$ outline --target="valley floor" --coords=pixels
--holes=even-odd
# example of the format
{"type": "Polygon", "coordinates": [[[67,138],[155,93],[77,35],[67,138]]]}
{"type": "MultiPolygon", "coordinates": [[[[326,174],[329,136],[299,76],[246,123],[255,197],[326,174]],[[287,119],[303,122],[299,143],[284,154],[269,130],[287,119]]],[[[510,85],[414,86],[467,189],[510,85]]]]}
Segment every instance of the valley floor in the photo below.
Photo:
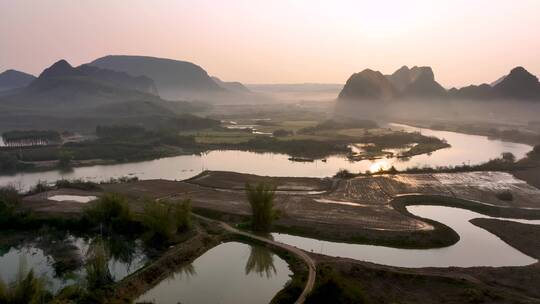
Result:
{"type": "MultiPolygon", "coordinates": [[[[458,241],[437,223],[412,216],[403,207],[410,202],[400,200],[400,196],[421,198],[414,203],[442,204],[470,209],[482,213],[524,218],[540,218],[540,190],[504,172],[479,172],[362,176],[350,179],[270,177],[219,171],[206,171],[186,181],[149,180],[100,185],[100,190],[86,191],[70,189],[58,189],[24,197],[24,206],[41,215],[77,216],[84,208],[86,204],[69,201],[58,202],[49,200],[52,195],[100,195],[106,192],[117,192],[130,197],[132,210],[141,210],[144,198],[177,199],[191,198],[194,212],[230,223],[243,223],[249,218],[250,210],[244,191],[245,183],[267,182],[276,186],[276,206],[282,214],[275,226],[278,231],[307,235],[323,239],[420,248],[446,246],[458,241]],[[498,198],[497,192],[510,189],[514,199],[505,201],[498,198]]],[[[539,263],[522,267],[423,268],[413,269],[385,266],[343,258],[331,257],[308,253],[316,261],[318,270],[316,288],[325,277],[325,269],[330,269],[362,289],[367,303],[482,303],[540,303],[540,295],[536,287],[540,284],[539,263]]],[[[496,220],[482,219],[473,221],[474,224],[488,230],[519,250],[534,258],[539,259],[538,226],[496,220]]]]}

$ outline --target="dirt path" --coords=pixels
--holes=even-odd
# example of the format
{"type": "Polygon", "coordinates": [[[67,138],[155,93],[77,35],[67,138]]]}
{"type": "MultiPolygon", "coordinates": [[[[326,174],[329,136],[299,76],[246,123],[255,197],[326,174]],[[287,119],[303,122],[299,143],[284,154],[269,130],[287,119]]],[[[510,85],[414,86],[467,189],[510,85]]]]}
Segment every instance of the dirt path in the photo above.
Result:
{"type": "Polygon", "coordinates": [[[278,242],[246,232],[235,228],[231,226],[224,222],[218,221],[205,217],[195,214],[192,215],[199,219],[206,221],[217,222],[228,232],[240,235],[278,247],[292,253],[305,262],[308,267],[309,272],[307,281],[303,291],[295,303],[300,304],[304,303],[307,296],[312,290],[314,286],[316,275],[316,266],[315,261],[302,250],[292,246],[278,242]]]}

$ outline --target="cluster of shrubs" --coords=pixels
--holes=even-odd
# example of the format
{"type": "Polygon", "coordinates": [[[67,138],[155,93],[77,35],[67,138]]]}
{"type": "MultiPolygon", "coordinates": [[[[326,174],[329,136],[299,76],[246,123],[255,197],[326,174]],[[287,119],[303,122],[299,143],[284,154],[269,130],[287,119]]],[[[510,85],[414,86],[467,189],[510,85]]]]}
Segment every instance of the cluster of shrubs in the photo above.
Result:
{"type": "Polygon", "coordinates": [[[307,127],[299,130],[298,133],[305,134],[313,134],[319,131],[330,130],[348,129],[357,128],[370,129],[378,127],[377,123],[373,121],[369,120],[347,120],[341,121],[331,120],[327,120],[320,123],[315,126],[311,127],[307,127]]]}

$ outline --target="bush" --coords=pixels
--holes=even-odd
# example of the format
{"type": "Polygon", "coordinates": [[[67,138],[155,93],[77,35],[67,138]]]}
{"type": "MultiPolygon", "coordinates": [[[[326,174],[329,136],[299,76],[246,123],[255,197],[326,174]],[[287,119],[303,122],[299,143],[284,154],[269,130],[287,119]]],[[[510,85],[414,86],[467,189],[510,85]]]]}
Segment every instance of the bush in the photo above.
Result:
{"type": "Polygon", "coordinates": [[[350,172],[349,170],[345,169],[341,169],[333,176],[336,178],[347,179],[354,178],[356,176],[355,174],[350,172]]]}
{"type": "Polygon", "coordinates": [[[252,210],[251,227],[253,231],[266,232],[270,231],[272,222],[277,216],[277,212],[273,209],[274,205],[275,187],[263,183],[259,183],[256,187],[252,187],[249,183],[246,183],[246,194],[252,210]]]}
{"type": "Polygon", "coordinates": [[[1,227],[9,223],[14,217],[15,213],[15,209],[20,203],[20,197],[17,191],[12,187],[2,187],[0,190],[0,227],[1,227]]]}
{"type": "Polygon", "coordinates": [[[67,180],[64,179],[56,181],[55,186],[58,188],[67,188],[83,190],[96,190],[100,189],[99,185],[93,182],[81,180],[82,179],[71,180],[67,180]]]}
{"type": "Polygon", "coordinates": [[[505,152],[501,154],[501,156],[502,160],[513,163],[517,160],[516,159],[515,155],[510,152],[505,152]]]}
{"type": "Polygon", "coordinates": [[[349,120],[341,121],[331,120],[327,120],[322,122],[315,126],[311,127],[307,127],[302,129],[298,131],[298,133],[305,134],[313,134],[319,131],[330,130],[348,129],[357,128],[363,128],[365,129],[376,128],[379,126],[374,121],[366,120],[349,120]]]}
{"type": "Polygon", "coordinates": [[[362,290],[355,282],[344,277],[328,266],[318,269],[317,278],[317,282],[313,291],[306,299],[305,304],[312,304],[325,303],[346,304],[353,303],[358,304],[366,302],[362,290]]]}
{"type": "Polygon", "coordinates": [[[60,150],[58,155],[59,163],[58,163],[60,167],[64,168],[68,168],[71,167],[71,163],[74,158],[74,154],[70,151],[64,150],[60,150]]]}
{"type": "Polygon", "coordinates": [[[41,181],[41,180],[37,182],[36,185],[29,189],[28,194],[33,194],[42,193],[48,191],[52,189],[52,187],[48,185],[45,181],[41,181]]]}
{"type": "Polygon", "coordinates": [[[157,243],[169,243],[179,231],[186,230],[191,226],[191,204],[190,200],[185,200],[181,202],[162,202],[154,200],[146,202],[143,212],[142,219],[142,223],[146,230],[146,238],[151,241],[157,243]]]}
{"type": "Polygon", "coordinates": [[[118,231],[130,231],[129,227],[133,225],[133,216],[128,204],[127,199],[121,195],[113,193],[106,193],[94,204],[86,209],[84,216],[90,223],[105,225],[107,228],[118,231]]]}

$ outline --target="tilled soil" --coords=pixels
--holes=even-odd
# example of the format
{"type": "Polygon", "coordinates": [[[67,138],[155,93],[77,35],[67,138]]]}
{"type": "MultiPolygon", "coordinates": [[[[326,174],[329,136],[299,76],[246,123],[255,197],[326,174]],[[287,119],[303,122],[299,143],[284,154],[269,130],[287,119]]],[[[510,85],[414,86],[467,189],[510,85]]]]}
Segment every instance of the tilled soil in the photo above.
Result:
{"type": "MultiPolygon", "coordinates": [[[[128,196],[135,211],[141,210],[145,198],[177,200],[191,199],[194,210],[210,213],[224,220],[235,219],[245,219],[250,213],[250,208],[243,188],[246,182],[271,182],[280,189],[289,189],[276,192],[275,205],[282,215],[275,223],[279,231],[290,232],[327,239],[360,242],[382,243],[377,241],[383,239],[384,244],[403,238],[410,238],[412,232],[418,235],[429,233],[434,227],[420,219],[412,217],[402,210],[396,210],[390,201],[397,195],[414,193],[439,195],[467,199],[511,209],[515,207],[540,208],[540,191],[524,182],[516,179],[510,174],[498,172],[483,172],[440,174],[407,174],[364,176],[346,180],[334,179],[263,177],[246,174],[208,171],[187,181],[150,180],[102,185],[103,192],[116,192],[128,196]],[[502,189],[510,189],[514,197],[513,201],[500,201],[495,194],[502,189]],[[226,219],[220,215],[227,215],[226,219]]],[[[43,193],[26,197],[24,201],[25,206],[39,213],[79,214],[87,204],[49,201],[47,197],[53,194],[82,194],[80,190],[60,189],[50,193],[43,193]]],[[[416,239],[412,239],[398,246],[411,246],[416,239]]],[[[100,195],[93,191],[92,195],[100,195]]],[[[419,246],[426,247],[427,243],[419,246]]]]}

